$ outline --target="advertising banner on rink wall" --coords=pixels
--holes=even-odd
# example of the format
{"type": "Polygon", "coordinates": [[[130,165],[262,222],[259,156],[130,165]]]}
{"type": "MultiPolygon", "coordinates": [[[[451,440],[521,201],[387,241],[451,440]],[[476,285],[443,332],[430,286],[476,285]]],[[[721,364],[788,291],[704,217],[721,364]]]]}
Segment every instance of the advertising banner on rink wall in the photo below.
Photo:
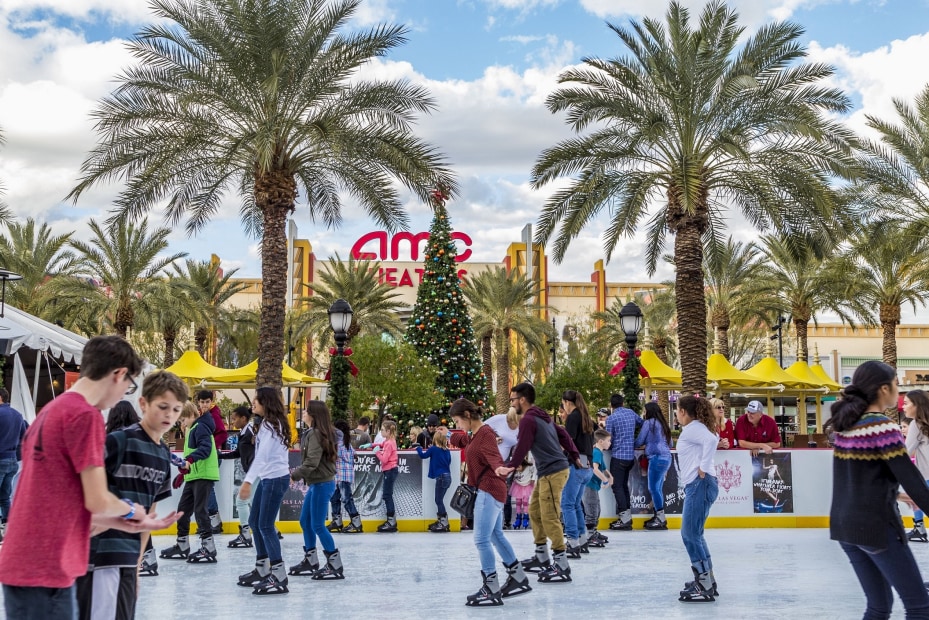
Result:
{"type": "Polygon", "coordinates": [[[790,452],[775,452],[771,454],[760,453],[757,457],[752,457],[753,499],[753,509],[756,514],[779,513],[794,513],[792,464],[790,452]]]}

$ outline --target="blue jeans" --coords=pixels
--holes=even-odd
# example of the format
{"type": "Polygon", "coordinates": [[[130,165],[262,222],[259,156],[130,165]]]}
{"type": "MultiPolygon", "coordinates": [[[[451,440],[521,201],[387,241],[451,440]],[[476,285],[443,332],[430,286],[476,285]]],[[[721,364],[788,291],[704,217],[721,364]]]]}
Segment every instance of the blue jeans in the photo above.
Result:
{"type": "Polygon", "coordinates": [[[487,491],[479,490],[475,503],[473,521],[474,543],[478,551],[482,571],[486,574],[496,573],[494,549],[495,547],[505,565],[510,565],[517,560],[513,549],[504,534],[502,509],[504,504],[496,500],[487,491]]]}
{"type": "Polygon", "coordinates": [[[572,464],[569,468],[569,476],[562,493],[560,504],[564,523],[565,536],[570,540],[580,539],[586,532],[586,525],[582,501],[584,488],[594,474],[591,468],[577,469],[572,464]]]}
{"type": "Polygon", "coordinates": [[[18,464],[15,458],[13,459],[6,459],[0,460],[0,515],[5,522],[8,518],[10,510],[12,493],[12,482],[18,470],[18,464]]]}
{"type": "Polygon", "coordinates": [[[684,545],[688,553],[692,565],[700,573],[707,572],[712,569],[712,562],[710,554],[704,535],[704,527],[711,508],[718,494],[718,485],[716,477],[706,473],[703,478],[698,477],[685,486],[685,496],[683,506],[681,533],[684,545]]]}
{"type": "Polygon", "coordinates": [[[249,518],[249,524],[252,530],[257,555],[258,559],[269,558],[272,564],[281,561],[282,556],[280,543],[275,526],[276,517],[280,509],[284,495],[289,487],[290,479],[288,474],[277,478],[267,479],[262,479],[257,486],[253,495],[252,509],[249,518]]]}
{"type": "MultiPolygon", "coordinates": [[[[922,521],[924,517],[924,515],[923,511],[917,508],[914,511],[914,521],[922,521]]],[[[926,480],[927,484],[928,486],[929,484],[929,480],[926,480]]],[[[0,490],[0,493],[2,493],[2,490],[0,490]]]]}
{"type": "Polygon", "coordinates": [[[6,617],[21,620],[77,620],[79,616],[76,598],[76,588],[73,586],[66,588],[26,587],[3,585],[3,594],[6,617]]]}
{"type": "Polygon", "coordinates": [[[442,474],[435,479],[435,501],[437,509],[437,515],[440,517],[447,517],[447,512],[444,503],[444,498],[451,485],[451,474],[442,474]]]}
{"type": "Polygon", "coordinates": [[[303,532],[305,549],[311,549],[316,547],[316,541],[318,537],[324,549],[330,552],[336,548],[331,534],[325,526],[327,508],[336,486],[334,480],[309,485],[301,511],[300,522],[303,532]]]}
{"type": "Polygon", "coordinates": [[[929,619],[929,595],[923,583],[918,566],[908,545],[898,537],[896,529],[888,524],[887,529],[888,546],[886,550],[840,542],[840,546],[847,555],[866,596],[867,607],[862,620],[885,620],[891,617],[893,598],[892,588],[896,590],[903,602],[907,619],[929,619]]]}
{"type": "Polygon", "coordinates": [[[671,464],[671,458],[670,454],[666,456],[660,455],[649,457],[648,462],[648,488],[651,495],[654,509],[656,512],[665,509],[665,502],[663,492],[664,481],[671,464]]]}
{"type": "Polygon", "coordinates": [[[343,481],[337,484],[337,489],[341,496],[342,505],[347,512],[349,517],[353,517],[358,515],[358,511],[355,505],[353,498],[352,482],[343,481]]]}
{"type": "Polygon", "coordinates": [[[218,514],[219,512],[219,508],[214,486],[211,490],[209,496],[207,506],[207,511],[209,515],[218,514]]]}
{"type": "Polygon", "coordinates": [[[382,472],[382,478],[383,482],[382,489],[382,495],[386,508],[386,512],[389,517],[393,517],[395,514],[395,506],[393,498],[394,485],[399,473],[398,467],[396,467],[382,472]]]}

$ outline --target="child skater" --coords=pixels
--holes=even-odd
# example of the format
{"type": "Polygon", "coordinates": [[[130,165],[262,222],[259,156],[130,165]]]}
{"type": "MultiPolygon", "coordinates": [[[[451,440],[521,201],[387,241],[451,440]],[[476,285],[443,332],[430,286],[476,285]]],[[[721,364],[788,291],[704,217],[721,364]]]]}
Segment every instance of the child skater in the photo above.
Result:
{"type": "Polygon", "coordinates": [[[307,429],[301,441],[302,464],[290,473],[291,480],[305,482],[307,489],[300,518],[304,539],[304,560],[290,570],[291,575],[309,575],[314,579],[343,579],[343,569],[339,553],[331,533],[325,526],[326,515],[330,497],[334,493],[337,456],[336,430],[332,425],[328,408],[322,401],[314,400],[309,402],[302,418],[307,429]],[[320,569],[316,545],[317,536],[322,544],[327,564],[320,569]]]}
{"type": "Polygon", "coordinates": [[[334,425],[337,431],[338,457],[337,455],[336,482],[337,488],[342,504],[350,519],[349,524],[340,530],[344,533],[363,533],[361,519],[353,499],[354,467],[355,452],[352,443],[351,431],[347,422],[343,420],[337,420],[334,425]]]}
{"type": "Polygon", "coordinates": [[[527,455],[522,467],[520,467],[514,477],[510,492],[516,507],[516,518],[513,523],[513,529],[526,529],[530,527],[528,506],[535,486],[536,478],[536,470],[531,455],[527,455]]]}
{"type": "Polygon", "coordinates": [[[600,506],[599,493],[602,485],[612,486],[613,478],[605,463],[604,453],[610,449],[612,433],[598,427],[594,432],[594,444],[592,465],[593,475],[584,490],[583,501],[588,538],[587,542],[590,547],[603,548],[609,541],[606,536],[597,531],[600,517],[600,506]]]}
{"type": "Polygon", "coordinates": [[[690,559],[695,580],[687,583],[680,592],[679,600],[683,602],[714,602],[716,594],[716,585],[711,558],[704,535],[704,527],[711,508],[718,494],[718,485],[715,473],[715,454],[719,439],[716,433],[716,417],[708,399],[687,395],[678,400],[676,416],[682,429],[678,440],[677,449],[680,471],[680,484],[685,490],[682,518],[681,535],[690,559]]]}
{"type": "Polygon", "coordinates": [[[275,520],[290,482],[289,449],[292,443],[290,426],[286,416],[283,400],[279,387],[261,387],[256,390],[252,405],[253,414],[262,418],[255,439],[255,453],[254,460],[239,490],[239,497],[244,501],[252,497],[252,485],[260,479],[255,488],[249,522],[256,551],[256,566],[254,570],[239,577],[238,586],[253,587],[253,594],[260,595],[287,594],[288,575],[282,557],[281,547],[275,526],[275,520]]]}
{"type": "Polygon", "coordinates": [[[399,473],[398,466],[398,458],[396,438],[397,434],[397,423],[391,420],[387,420],[382,423],[380,434],[382,439],[374,444],[374,452],[381,464],[382,478],[382,494],[386,509],[387,520],[377,528],[378,533],[397,532],[397,525],[393,495],[394,485],[399,473]]]}
{"type": "Polygon", "coordinates": [[[420,459],[430,459],[428,478],[435,480],[435,501],[437,509],[437,521],[428,526],[429,531],[439,533],[451,531],[444,503],[444,498],[451,484],[450,464],[451,460],[451,455],[447,445],[447,437],[445,433],[437,432],[433,436],[431,446],[425,451],[418,443],[415,448],[420,459]]]}

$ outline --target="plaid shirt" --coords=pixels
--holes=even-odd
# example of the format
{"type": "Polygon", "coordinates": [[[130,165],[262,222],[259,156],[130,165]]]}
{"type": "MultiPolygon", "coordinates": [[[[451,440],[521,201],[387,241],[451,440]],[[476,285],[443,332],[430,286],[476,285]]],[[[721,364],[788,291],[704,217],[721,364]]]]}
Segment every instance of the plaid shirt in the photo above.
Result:
{"type": "Polygon", "coordinates": [[[612,441],[610,450],[612,458],[620,460],[632,460],[634,456],[634,444],[637,433],[644,421],[633,410],[623,407],[617,409],[606,419],[605,430],[610,432],[612,441]]]}
{"type": "Polygon", "coordinates": [[[335,479],[336,483],[346,482],[350,483],[354,483],[354,450],[350,445],[347,449],[343,443],[339,440],[338,448],[336,478],[335,479]]]}

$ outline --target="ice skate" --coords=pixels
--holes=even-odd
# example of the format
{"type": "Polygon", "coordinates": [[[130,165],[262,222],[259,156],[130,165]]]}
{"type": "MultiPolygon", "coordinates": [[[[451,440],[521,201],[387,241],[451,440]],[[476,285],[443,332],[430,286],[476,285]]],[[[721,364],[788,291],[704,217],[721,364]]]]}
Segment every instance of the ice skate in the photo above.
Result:
{"type": "Polygon", "coordinates": [[[331,580],[344,579],[343,571],[343,567],[338,549],[336,549],[331,552],[323,550],[326,558],[326,565],[321,568],[312,575],[312,579],[317,580],[331,580]]]}
{"type": "Polygon", "coordinates": [[[667,530],[668,528],[664,510],[661,510],[656,512],[654,516],[645,523],[644,527],[648,530],[667,530]]]}
{"type": "Polygon", "coordinates": [[[498,606],[503,605],[502,597],[496,572],[487,575],[482,572],[483,584],[480,590],[472,595],[468,595],[466,605],[469,606],[498,606]]]}
{"type": "Polygon", "coordinates": [[[182,537],[178,537],[175,545],[167,549],[161,551],[160,558],[165,559],[187,559],[190,552],[190,548],[187,535],[182,537]]]}
{"type": "MultiPolygon", "coordinates": [[[[715,575],[711,568],[709,572],[711,586],[710,584],[709,592],[715,599],[719,596],[715,575]]],[[[691,567],[693,572],[695,580],[699,579],[699,574],[696,568],[691,567]]],[[[685,589],[691,587],[693,583],[689,581],[685,583],[685,589]]]]}
{"type": "Polygon", "coordinates": [[[550,583],[569,582],[573,580],[570,575],[571,571],[565,551],[562,551],[553,553],[553,561],[548,567],[539,573],[538,580],[541,583],[550,583]]]}
{"type": "Polygon", "coordinates": [[[143,554],[140,566],[139,573],[140,576],[158,576],[158,565],[156,555],[154,549],[151,549],[147,549],[143,554]]]}
{"type": "Polygon", "coordinates": [[[268,595],[285,594],[289,592],[288,587],[288,580],[285,567],[283,562],[279,562],[271,566],[270,573],[265,578],[254,586],[253,594],[258,595],[268,595]]]}
{"type": "Polygon", "coordinates": [[[574,540],[567,543],[565,552],[567,557],[573,559],[581,559],[581,551],[579,541],[574,540]]]}
{"type": "Polygon", "coordinates": [[[912,542],[916,542],[929,543],[929,536],[927,536],[927,531],[922,520],[914,520],[914,527],[907,535],[907,539],[912,542]]]}
{"type": "Polygon", "coordinates": [[[270,562],[268,558],[264,558],[256,561],[255,569],[238,577],[237,585],[244,587],[253,587],[259,583],[270,574],[270,562]]]}
{"type": "Polygon", "coordinates": [[[343,525],[340,513],[332,516],[330,523],[326,527],[327,530],[332,533],[339,533],[343,531],[343,525]]]}
{"type": "Polygon", "coordinates": [[[363,529],[361,520],[360,515],[355,514],[357,515],[351,516],[351,520],[349,524],[343,529],[343,533],[363,533],[363,529]]]}
{"type": "Polygon", "coordinates": [[[216,548],[212,536],[201,539],[201,548],[196,552],[187,557],[187,563],[216,563],[217,559],[216,548]]]}
{"type": "Polygon", "coordinates": [[[212,534],[217,535],[224,533],[221,517],[219,513],[214,513],[209,515],[212,534]]]}
{"type": "Polygon", "coordinates": [[[631,510],[624,510],[615,521],[610,524],[609,529],[616,531],[628,531],[633,529],[633,524],[631,516],[631,510]]]}
{"type": "Polygon", "coordinates": [[[320,568],[317,552],[316,547],[309,549],[304,548],[305,554],[303,559],[299,564],[292,566],[288,573],[289,575],[296,576],[313,576],[320,568]]]}
{"type": "Polygon", "coordinates": [[[695,568],[695,580],[690,582],[685,583],[684,589],[680,590],[679,601],[684,602],[714,602],[715,599],[712,593],[712,581],[709,572],[698,573],[695,568]]]}
{"type": "Polygon", "coordinates": [[[517,560],[511,564],[505,566],[507,573],[507,579],[501,590],[501,596],[505,598],[518,595],[532,590],[527,577],[520,562],[517,560]]]}
{"type": "Polygon", "coordinates": [[[253,543],[249,525],[239,527],[240,534],[235,538],[226,545],[230,548],[249,548],[253,547],[253,543]]]}
{"type": "Polygon", "coordinates": [[[396,519],[393,515],[388,515],[387,520],[381,525],[377,529],[378,532],[383,533],[396,532],[398,531],[396,519]]]}
{"type": "Polygon", "coordinates": [[[585,544],[589,547],[600,548],[604,548],[606,545],[599,537],[597,532],[592,532],[589,536],[585,544]]]}
{"type": "Polygon", "coordinates": [[[428,527],[430,532],[438,533],[449,532],[450,528],[447,516],[440,516],[437,521],[428,527]]]}
{"type": "Polygon", "coordinates": [[[551,560],[548,554],[548,550],[546,545],[537,545],[534,556],[521,562],[523,569],[527,572],[535,573],[540,572],[546,568],[551,564],[551,560]]]}

